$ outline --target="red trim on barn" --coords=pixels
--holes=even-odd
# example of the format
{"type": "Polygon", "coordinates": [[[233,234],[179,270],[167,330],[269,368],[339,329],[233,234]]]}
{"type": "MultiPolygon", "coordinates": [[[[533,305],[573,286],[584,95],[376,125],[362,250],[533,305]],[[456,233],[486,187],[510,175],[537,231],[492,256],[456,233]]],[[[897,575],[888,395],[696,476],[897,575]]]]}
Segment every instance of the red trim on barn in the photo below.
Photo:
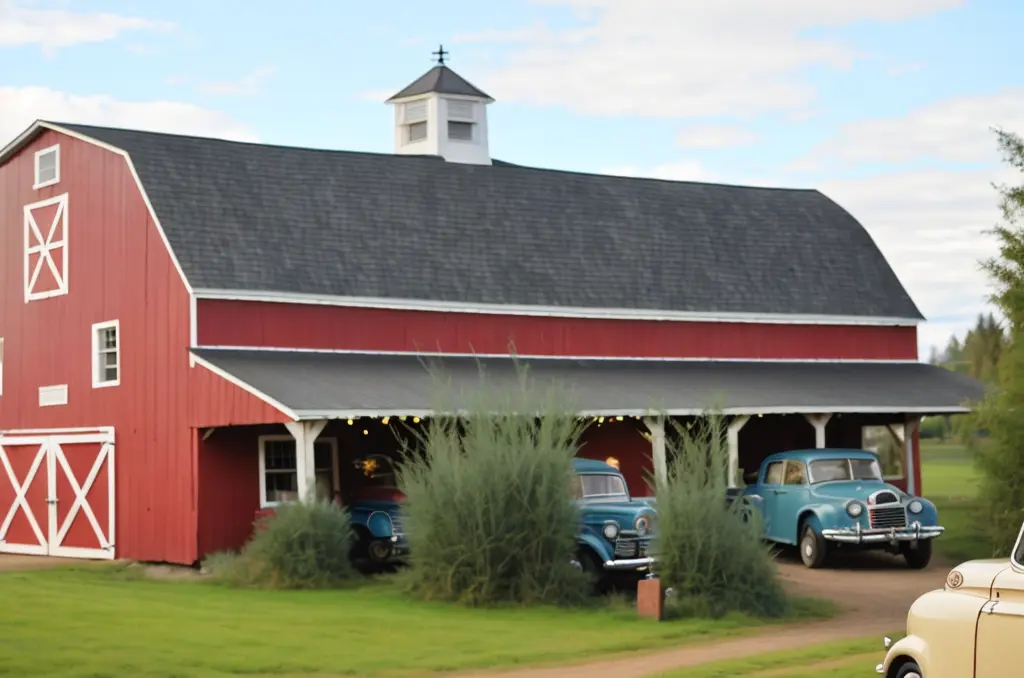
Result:
{"type": "Polygon", "coordinates": [[[198,344],[205,346],[241,346],[333,350],[481,354],[508,354],[511,344],[519,355],[655,358],[917,360],[917,329],[913,326],[866,326],[771,324],[567,318],[400,310],[285,303],[201,299],[197,301],[198,344]]]}

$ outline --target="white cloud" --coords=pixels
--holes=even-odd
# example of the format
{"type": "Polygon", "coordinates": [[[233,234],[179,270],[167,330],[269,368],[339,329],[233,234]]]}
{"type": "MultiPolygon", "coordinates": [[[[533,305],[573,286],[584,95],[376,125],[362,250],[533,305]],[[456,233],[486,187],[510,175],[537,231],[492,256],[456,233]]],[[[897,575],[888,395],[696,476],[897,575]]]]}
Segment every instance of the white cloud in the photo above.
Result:
{"type": "Polygon", "coordinates": [[[997,156],[991,127],[1024,130],[1024,87],[1008,87],[992,95],[963,97],[935,102],[913,111],[906,117],[862,120],[843,126],[834,137],[820,144],[793,166],[800,169],[814,169],[827,162],[842,165],[860,162],[899,162],[917,159],[941,160],[952,162],[976,162],[993,161],[997,156]]]}
{"type": "Polygon", "coordinates": [[[134,31],[166,31],[174,27],[171,23],[131,17],[126,17],[104,12],[78,12],[56,9],[31,9],[17,4],[11,0],[0,0],[0,46],[15,46],[38,45],[49,54],[59,48],[88,43],[105,42],[116,38],[122,34],[134,31]]]}
{"type": "Polygon", "coordinates": [[[103,95],[75,95],[42,87],[13,88],[0,86],[0,148],[38,119],[70,123],[91,124],[213,137],[245,141],[259,141],[254,133],[246,126],[223,113],[206,109],[187,103],[168,101],[122,101],[103,95]]]}
{"type": "Polygon", "coordinates": [[[248,73],[235,81],[203,83],[199,87],[200,91],[210,94],[233,96],[255,96],[261,91],[264,81],[276,73],[277,69],[273,66],[265,66],[248,73]]]}
{"type": "Polygon", "coordinates": [[[693,125],[681,129],[676,138],[676,145],[682,148],[719,148],[741,146],[755,142],[759,138],[756,134],[741,127],[726,125],[693,125]]]}
{"type": "Polygon", "coordinates": [[[809,67],[848,69],[861,54],[839,40],[808,36],[808,29],[841,26],[857,21],[889,22],[906,20],[963,5],[966,0],[834,0],[789,0],[785,3],[753,0],[535,0],[540,4],[571,7],[584,25],[567,28],[535,24],[506,31],[487,30],[479,34],[458,36],[460,41],[512,42],[513,48],[506,64],[483,78],[496,98],[561,107],[586,114],[679,117],[731,115],[748,117],[762,112],[801,110],[811,105],[817,93],[798,72],[809,67]]]}

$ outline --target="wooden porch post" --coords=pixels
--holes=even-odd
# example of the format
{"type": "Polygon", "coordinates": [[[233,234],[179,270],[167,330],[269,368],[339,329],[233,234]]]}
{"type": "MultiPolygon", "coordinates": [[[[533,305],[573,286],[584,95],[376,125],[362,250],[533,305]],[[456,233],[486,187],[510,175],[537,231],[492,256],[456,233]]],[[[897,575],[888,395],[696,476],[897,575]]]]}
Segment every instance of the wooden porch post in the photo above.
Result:
{"type": "Polygon", "coordinates": [[[286,422],[285,426],[295,439],[296,443],[296,462],[297,480],[299,501],[304,502],[312,501],[316,495],[316,485],[314,443],[327,424],[327,420],[305,420],[301,421],[286,422]]]}
{"type": "Polygon", "coordinates": [[[919,462],[917,452],[917,435],[921,417],[916,415],[906,415],[904,426],[905,474],[906,482],[906,492],[911,495],[917,495],[919,491],[919,462]]]}
{"type": "Polygon", "coordinates": [[[728,461],[728,488],[737,488],[739,485],[739,432],[750,419],[750,415],[744,415],[733,418],[730,422],[727,429],[728,461]]]}
{"type": "Polygon", "coordinates": [[[651,434],[652,454],[654,467],[656,487],[667,480],[667,467],[665,437],[665,425],[664,418],[659,416],[655,418],[644,418],[644,423],[651,434]]]}
{"type": "Polygon", "coordinates": [[[822,449],[826,447],[826,427],[832,415],[830,414],[804,414],[806,419],[815,429],[815,448],[822,449]]]}

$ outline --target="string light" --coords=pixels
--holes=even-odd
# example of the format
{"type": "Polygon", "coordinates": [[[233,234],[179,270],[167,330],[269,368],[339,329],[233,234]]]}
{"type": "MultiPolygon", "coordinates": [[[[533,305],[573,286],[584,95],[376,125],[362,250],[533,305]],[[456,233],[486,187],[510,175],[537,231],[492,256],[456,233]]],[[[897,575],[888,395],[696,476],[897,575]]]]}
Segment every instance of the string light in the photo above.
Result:
{"type": "Polygon", "coordinates": [[[347,420],[347,423],[350,427],[354,423],[352,419],[351,418],[347,420]]]}
{"type": "Polygon", "coordinates": [[[420,418],[418,417],[414,417],[413,419],[413,423],[416,424],[420,423],[420,418]]]}
{"type": "Polygon", "coordinates": [[[622,416],[617,416],[616,419],[618,421],[623,421],[624,417],[622,416]]]}
{"type": "Polygon", "coordinates": [[[381,423],[385,425],[388,425],[389,421],[389,417],[386,416],[382,418],[381,423]]]}
{"type": "Polygon", "coordinates": [[[363,433],[364,435],[368,435],[368,431],[367,429],[363,429],[363,433]]]}

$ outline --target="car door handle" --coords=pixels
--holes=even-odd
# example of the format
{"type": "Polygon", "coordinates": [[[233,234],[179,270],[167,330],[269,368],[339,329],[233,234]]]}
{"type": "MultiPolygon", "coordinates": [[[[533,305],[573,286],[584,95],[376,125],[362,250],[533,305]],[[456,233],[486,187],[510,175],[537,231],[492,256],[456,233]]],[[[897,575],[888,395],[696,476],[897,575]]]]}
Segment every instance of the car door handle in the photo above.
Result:
{"type": "Polygon", "coordinates": [[[786,490],[774,489],[773,492],[775,495],[786,494],[787,492],[786,490]]]}

